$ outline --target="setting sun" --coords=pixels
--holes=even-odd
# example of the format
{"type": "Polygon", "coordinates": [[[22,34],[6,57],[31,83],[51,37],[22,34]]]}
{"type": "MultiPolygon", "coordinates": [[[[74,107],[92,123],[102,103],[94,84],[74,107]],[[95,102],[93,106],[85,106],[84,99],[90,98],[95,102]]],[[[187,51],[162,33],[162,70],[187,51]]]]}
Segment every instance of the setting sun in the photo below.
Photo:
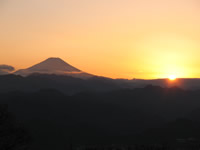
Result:
{"type": "Polygon", "coordinates": [[[174,75],[170,75],[169,78],[169,80],[173,81],[176,80],[176,76],[174,75]]]}

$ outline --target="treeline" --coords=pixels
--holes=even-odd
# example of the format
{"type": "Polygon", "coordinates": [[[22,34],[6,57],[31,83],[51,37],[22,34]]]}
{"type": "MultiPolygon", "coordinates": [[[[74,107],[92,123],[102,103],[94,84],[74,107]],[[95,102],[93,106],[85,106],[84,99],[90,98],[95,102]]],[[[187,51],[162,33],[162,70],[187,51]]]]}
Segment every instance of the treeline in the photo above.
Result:
{"type": "Polygon", "coordinates": [[[31,140],[31,138],[28,132],[29,131],[26,131],[24,127],[21,126],[15,122],[15,117],[11,114],[8,112],[7,107],[6,105],[0,105],[0,149],[3,150],[28,150],[30,146],[31,140]]]}

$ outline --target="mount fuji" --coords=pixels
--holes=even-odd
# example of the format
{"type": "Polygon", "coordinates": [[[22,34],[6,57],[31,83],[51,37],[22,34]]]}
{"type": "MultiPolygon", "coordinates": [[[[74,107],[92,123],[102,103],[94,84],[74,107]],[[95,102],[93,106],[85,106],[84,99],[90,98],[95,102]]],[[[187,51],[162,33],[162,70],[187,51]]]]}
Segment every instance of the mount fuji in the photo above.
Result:
{"type": "Polygon", "coordinates": [[[60,75],[64,75],[71,76],[79,78],[88,78],[93,77],[93,75],[86,73],[76,68],[62,60],[63,59],[51,57],[29,68],[25,69],[21,69],[15,72],[14,73],[14,74],[24,76],[28,76],[32,74],[49,74],[60,75]]]}

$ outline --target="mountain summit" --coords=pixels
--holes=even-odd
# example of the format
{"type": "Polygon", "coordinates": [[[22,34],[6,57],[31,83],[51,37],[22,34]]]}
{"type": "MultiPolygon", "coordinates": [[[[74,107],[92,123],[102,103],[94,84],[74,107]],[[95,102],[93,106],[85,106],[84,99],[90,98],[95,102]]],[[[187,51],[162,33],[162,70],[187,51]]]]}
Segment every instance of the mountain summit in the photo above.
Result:
{"type": "Polygon", "coordinates": [[[38,72],[36,71],[42,72],[40,71],[45,72],[50,72],[48,71],[53,72],[57,71],[72,72],[80,72],[80,70],[70,65],[61,59],[59,58],[50,57],[52,58],[49,58],[44,61],[29,68],[28,69],[29,71],[33,71],[38,72]]]}
{"type": "Polygon", "coordinates": [[[28,76],[28,75],[37,73],[38,74],[51,74],[62,75],[66,75],[78,77],[86,77],[93,76],[86,73],[85,73],[78,69],[74,67],[62,60],[63,59],[51,57],[42,62],[31,67],[26,69],[22,69],[15,72],[14,74],[15,74],[23,76],[28,76]]]}

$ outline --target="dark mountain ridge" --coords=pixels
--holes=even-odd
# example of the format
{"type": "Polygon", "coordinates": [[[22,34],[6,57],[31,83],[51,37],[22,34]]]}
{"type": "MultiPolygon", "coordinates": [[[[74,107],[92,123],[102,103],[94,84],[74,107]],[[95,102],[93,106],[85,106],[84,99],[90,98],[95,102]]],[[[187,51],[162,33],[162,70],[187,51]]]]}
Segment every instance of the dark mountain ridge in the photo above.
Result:
{"type": "Polygon", "coordinates": [[[89,91],[94,92],[103,92],[115,90],[120,89],[128,89],[141,88],[150,85],[165,87],[174,87],[176,86],[186,90],[196,90],[200,89],[200,79],[177,79],[177,81],[172,82],[167,79],[144,80],[140,80],[134,79],[135,80],[118,79],[114,79],[102,77],[95,76],[88,78],[82,78],[71,76],[66,75],[46,74],[34,73],[32,74],[27,76],[13,75],[15,74],[5,75],[0,75],[0,91],[2,92],[6,92],[18,90],[23,91],[37,91],[37,90],[49,88],[56,89],[63,92],[63,93],[70,94],[74,94],[76,93],[89,91]]]}

